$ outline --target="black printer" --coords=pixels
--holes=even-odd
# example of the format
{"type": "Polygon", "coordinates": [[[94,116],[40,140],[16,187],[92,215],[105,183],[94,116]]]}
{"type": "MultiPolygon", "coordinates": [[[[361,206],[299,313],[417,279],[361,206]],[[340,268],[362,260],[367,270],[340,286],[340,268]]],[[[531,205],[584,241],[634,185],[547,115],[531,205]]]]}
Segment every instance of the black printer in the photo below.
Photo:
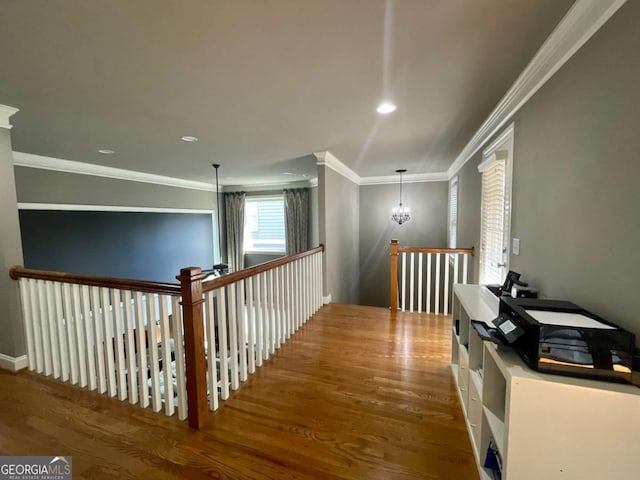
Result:
{"type": "Polygon", "coordinates": [[[634,334],[570,302],[553,300],[500,297],[499,316],[493,322],[503,341],[511,346],[531,368],[544,372],[613,381],[631,383],[635,342],[634,334]]]}

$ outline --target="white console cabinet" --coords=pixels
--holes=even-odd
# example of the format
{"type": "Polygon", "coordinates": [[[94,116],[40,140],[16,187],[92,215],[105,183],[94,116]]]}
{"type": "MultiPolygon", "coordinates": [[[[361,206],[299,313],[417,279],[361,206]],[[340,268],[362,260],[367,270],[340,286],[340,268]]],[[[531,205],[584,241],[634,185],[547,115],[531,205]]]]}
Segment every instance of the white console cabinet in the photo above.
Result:
{"type": "Polygon", "coordinates": [[[482,341],[470,324],[470,320],[491,321],[498,313],[498,299],[482,286],[456,284],[454,288],[452,347],[452,369],[480,475],[483,480],[492,479],[491,474],[483,466],[489,443],[492,439],[502,459],[502,480],[604,480],[640,478],[640,389],[635,386],[540,373],[529,368],[511,349],[482,341]]]}

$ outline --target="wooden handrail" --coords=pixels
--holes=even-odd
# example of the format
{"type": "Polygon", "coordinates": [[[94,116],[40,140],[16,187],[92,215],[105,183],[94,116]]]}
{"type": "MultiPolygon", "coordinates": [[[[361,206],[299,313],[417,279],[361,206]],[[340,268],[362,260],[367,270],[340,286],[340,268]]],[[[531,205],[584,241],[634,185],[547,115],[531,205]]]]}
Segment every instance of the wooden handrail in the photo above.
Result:
{"type": "Polygon", "coordinates": [[[160,293],[172,295],[180,295],[180,284],[137,280],[77,274],[70,273],[32,269],[28,269],[21,266],[14,266],[9,271],[10,277],[14,280],[21,278],[28,278],[40,280],[53,281],[65,283],[78,284],[93,286],[151,293],[160,293]]]}
{"type": "Polygon", "coordinates": [[[411,247],[404,247],[398,246],[397,249],[398,253],[434,253],[438,254],[442,253],[449,254],[469,254],[474,257],[474,247],[468,248],[433,248],[411,247]]]}
{"type": "Polygon", "coordinates": [[[203,291],[206,292],[217,289],[254,276],[300,259],[313,254],[324,251],[324,245],[320,244],[319,246],[306,251],[273,260],[245,269],[207,281],[203,283],[203,291]]]}

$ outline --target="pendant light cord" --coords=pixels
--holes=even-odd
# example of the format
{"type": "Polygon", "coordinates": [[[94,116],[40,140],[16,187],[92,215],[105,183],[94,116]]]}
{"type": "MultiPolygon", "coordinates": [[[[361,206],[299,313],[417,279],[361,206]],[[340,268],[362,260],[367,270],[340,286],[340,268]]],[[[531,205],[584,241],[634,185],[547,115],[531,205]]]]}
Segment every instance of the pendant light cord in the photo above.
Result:
{"type": "Polygon", "coordinates": [[[215,168],[216,186],[216,199],[217,201],[216,206],[217,216],[218,230],[219,244],[218,242],[219,263],[223,262],[222,261],[221,254],[221,228],[220,201],[220,197],[218,181],[218,169],[220,166],[220,164],[211,164],[215,168]]]}

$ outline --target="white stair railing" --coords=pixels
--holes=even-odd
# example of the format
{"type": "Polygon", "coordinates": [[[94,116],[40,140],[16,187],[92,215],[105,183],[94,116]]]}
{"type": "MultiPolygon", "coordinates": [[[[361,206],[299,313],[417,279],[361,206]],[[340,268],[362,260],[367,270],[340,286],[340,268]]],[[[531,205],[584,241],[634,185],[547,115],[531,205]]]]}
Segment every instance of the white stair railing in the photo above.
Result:
{"type": "Polygon", "coordinates": [[[26,269],[15,267],[11,271],[11,277],[18,281],[26,339],[28,367],[32,371],[146,408],[150,405],[153,411],[172,416],[177,410],[179,419],[187,419],[187,409],[183,329],[179,299],[179,285],[114,279],[26,269]]]}
{"type": "Polygon", "coordinates": [[[317,249],[250,268],[203,284],[207,371],[207,398],[210,411],[217,410],[223,401],[228,399],[231,391],[237,390],[243,382],[270,358],[322,305],[322,246],[317,249]]]}
{"type": "Polygon", "coordinates": [[[455,249],[443,248],[400,247],[396,240],[392,240],[390,248],[390,303],[392,312],[397,310],[422,313],[449,314],[451,308],[453,284],[460,283],[464,284],[468,283],[469,270],[469,258],[474,255],[474,248],[459,248],[455,249]]]}

